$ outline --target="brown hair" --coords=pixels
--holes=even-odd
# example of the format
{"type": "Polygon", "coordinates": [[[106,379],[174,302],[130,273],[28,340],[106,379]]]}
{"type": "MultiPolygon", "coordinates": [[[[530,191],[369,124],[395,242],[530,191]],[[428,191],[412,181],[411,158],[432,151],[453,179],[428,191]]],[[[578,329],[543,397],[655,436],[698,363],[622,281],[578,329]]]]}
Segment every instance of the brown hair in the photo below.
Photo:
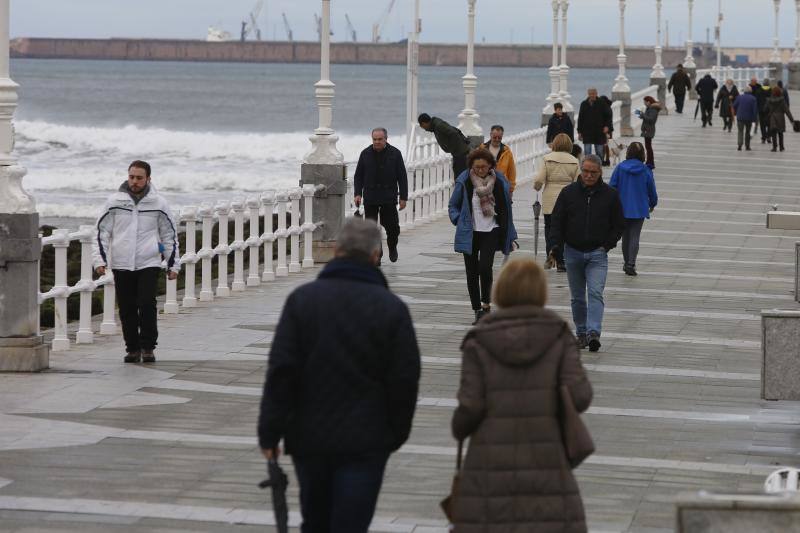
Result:
{"type": "Polygon", "coordinates": [[[573,144],[571,140],[568,135],[564,133],[559,133],[561,134],[556,135],[552,143],[552,150],[555,152],[562,152],[571,153],[573,144]]]}
{"type": "Polygon", "coordinates": [[[646,158],[645,154],[646,154],[645,150],[643,146],[640,142],[632,142],[628,147],[626,153],[626,160],[635,159],[645,162],[646,158]]]}
{"type": "Polygon", "coordinates": [[[504,308],[522,305],[533,305],[543,307],[547,299],[547,280],[544,270],[533,259],[515,259],[508,262],[502,269],[494,285],[492,299],[498,307],[504,308]]]}
{"type": "Polygon", "coordinates": [[[151,168],[150,164],[144,161],[140,160],[135,160],[129,164],[128,171],[132,168],[139,168],[145,170],[146,177],[151,177],[151,168]]]}
{"type": "Polygon", "coordinates": [[[651,104],[655,103],[657,101],[653,97],[648,95],[643,98],[644,102],[651,104]]]}
{"type": "Polygon", "coordinates": [[[777,97],[783,96],[782,95],[783,93],[780,87],[775,86],[775,87],[772,88],[772,96],[777,97]]]}
{"type": "Polygon", "coordinates": [[[495,168],[496,162],[494,157],[488,149],[482,148],[477,148],[470,152],[468,156],[467,164],[467,168],[470,169],[472,168],[474,161],[482,159],[489,163],[490,168],[495,168]]]}

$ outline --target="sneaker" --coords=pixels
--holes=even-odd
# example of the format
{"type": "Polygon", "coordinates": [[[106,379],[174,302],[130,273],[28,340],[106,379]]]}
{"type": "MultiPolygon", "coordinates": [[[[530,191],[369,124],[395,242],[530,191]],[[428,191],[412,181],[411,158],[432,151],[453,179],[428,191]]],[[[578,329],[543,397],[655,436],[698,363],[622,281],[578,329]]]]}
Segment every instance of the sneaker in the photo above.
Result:
{"type": "Polygon", "coordinates": [[[557,272],[566,272],[567,270],[565,264],[566,263],[560,262],[562,263],[557,263],[557,272]]]}
{"type": "Polygon", "coordinates": [[[577,334],[576,337],[576,344],[579,350],[584,349],[587,347],[587,338],[585,334],[577,334]]]}
{"type": "Polygon", "coordinates": [[[398,258],[398,251],[396,247],[390,247],[389,252],[389,258],[392,263],[397,262],[398,258]]]}
{"type": "Polygon", "coordinates": [[[588,347],[590,352],[597,352],[601,346],[600,339],[599,341],[600,335],[596,332],[593,331],[588,334],[588,347]]]}
{"type": "Polygon", "coordinates": [[[144,349],[141,353],[143,363],[154,363],[156,360],[154,353],[152,349],[144,349]]]}
{"type": "Polygon", "coordinates": [[[139,363],[141,359],[141,352],[137,350],[138,351],[134,351],[128,352],[124,358],[124,362],[127,363],[139,363]]]}

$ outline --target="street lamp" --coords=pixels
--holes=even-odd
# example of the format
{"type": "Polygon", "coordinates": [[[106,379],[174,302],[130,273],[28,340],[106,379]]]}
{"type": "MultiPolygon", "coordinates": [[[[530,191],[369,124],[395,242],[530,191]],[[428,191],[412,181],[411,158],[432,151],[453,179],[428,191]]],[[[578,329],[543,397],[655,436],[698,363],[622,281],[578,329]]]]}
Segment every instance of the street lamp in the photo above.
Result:
{"type": "Polygon", "coordinates": [[[560,71],[558,59],[558,48],[559,44],[558,37],[558,23],[560,4],[560,0],[552,0],[551,4],[553,12],[553,33],[552,56],[552,63],[548,73],[550,78],[551,91],[546,100],[546,104],[542,113],[542,125],[546,125],[548,118],[554,113],[553,106],[559,99],[560,83],[560,71]]]}
{"type": "Polygon", "coordinates": [[[468,0],[468,31],[467,54],[467,72],[462,78],[465,100],[465,107],[459,116],[459,128],[466,137],[482,138],[483,134],[478,122],[479,116],[476,111],[476,96],[477,78],[474,73],[474,46],[475,24],[475,8],[476,0],[468,0]]]}
{"type": "Polygon", "coordinates": [[[686,57],[684,61],[684,66],[688,69],[695,69],[696,65],[693,58],[693,49],[692,32],[693,20],[692,16],[693,6],[694,0],[688,0],[688,38],[686,42],[687,53],[686,57]]]}
{"type": "Polygon", "coordinates": [[[561,48],[561,63],[559,68],[560,80],[560,87],[559,96],[564,108],[564,113],[572,113],[574,109],[571,103],[571,96],[568,91],[568,82],[569,68],[567,64],[566,54],[567,50],[567,13],[569,5],[569,0],[560,0],[562,13],[561,18],[562,27],[561,36],[562,41],[561,48]]]}
{"type": "Polygon", "coordinates": [[[625,69],[627,58],[625,54],[624,18],[625,14],[626,0],[619,0],[620,20],[620,33],[619,54],[617,55],[617,59],[619,66],[619,71],[618,75],[615,79],[615,84],[611,91],[615,93],[630,93],[630,87],[625,73],[625,69]]]}

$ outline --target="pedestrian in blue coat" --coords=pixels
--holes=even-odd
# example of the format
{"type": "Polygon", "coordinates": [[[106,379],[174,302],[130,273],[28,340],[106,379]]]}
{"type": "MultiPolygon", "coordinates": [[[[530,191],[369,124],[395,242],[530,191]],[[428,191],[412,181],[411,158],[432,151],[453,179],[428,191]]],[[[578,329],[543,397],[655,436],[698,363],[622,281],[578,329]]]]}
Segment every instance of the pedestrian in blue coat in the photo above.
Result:
{"type": "Polygon", "coordinates": [[[639,249],[640,236],[644,221],[657,205],[658,198],[652,171],[645,163],[645,149],[640,142],[632,142],[628,148],[626,154],[626,160],[617,166],[612,174],[609,185],[618,191],[622,205],[625,221],[624,230],[622,234],[622,249],[624,261],[624,271],[626,275],[637,276],[635,265],[639,249]]]}
{"type": "Polygon", "coordinates": [[[479,148],[468,154],[467,169],[458,176],[448,206],[449,218],[456,227],[454,243],[455,251],[463,254],[469,295],[476,322],[490,311],[494,258],[497,251],[507,254],[511,252],[513,243],[517,237],[512,214],[509,183],[503,174],[495,170],[495,159],[488,150],[479,148]]]}
{"type": "Polygon", "coordinates": [[[736,114],[738,133],[738,150],[742,151],[742,145],[745,144],[747,152],[751,150],[750,144],[751,136],[751,127],[758,119],[758,105],[756,97],[752,93],[752,87],[749,85],[744,87],[744,93],[737,96],[733,103],[733,108],[736,114]]]}

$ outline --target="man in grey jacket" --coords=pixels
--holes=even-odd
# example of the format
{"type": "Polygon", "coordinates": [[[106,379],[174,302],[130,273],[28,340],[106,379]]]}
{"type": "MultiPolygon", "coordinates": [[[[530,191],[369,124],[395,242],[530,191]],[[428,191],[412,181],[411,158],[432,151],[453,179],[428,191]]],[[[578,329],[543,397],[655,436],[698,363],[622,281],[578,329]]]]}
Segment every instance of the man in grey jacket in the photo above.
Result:
{"type": "Polygon", "coordinates": [[[97,222],[97,235],[93,249],[93,262],[96,273],[101,276],[105,275],[109,267],[113,273],[117,300],[127,354],[124,358],[125,363],[155,363],[154,349],[158,338],[156,299],[157,283],[162,261],[166,260],[168,280],[175,280],[179,271],[179,255],[177,229],[166,200],[158,194],[151,184],[151,167],[146,161],[135,160],[129,166],[127,180],[121,184],[117,192],[110,196],[97,222]]]}

